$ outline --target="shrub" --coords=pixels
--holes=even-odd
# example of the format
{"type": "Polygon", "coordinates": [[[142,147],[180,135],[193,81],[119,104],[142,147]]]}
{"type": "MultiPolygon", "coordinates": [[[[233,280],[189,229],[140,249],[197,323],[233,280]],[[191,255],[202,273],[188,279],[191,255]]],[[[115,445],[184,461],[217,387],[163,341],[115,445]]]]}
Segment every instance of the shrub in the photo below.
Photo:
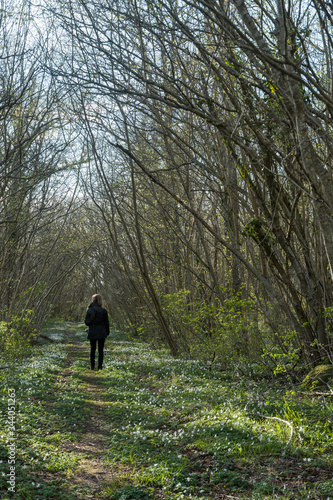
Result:
{"type": "Polygon", "coordinates": [[[29,354],[30,350],[30,340],[36,337],[37,333],[33,327],[34,315],[34,311],[28,309],[22,317],[18,316],[12,316],[9,321],[0,321],[0,355],[7,361],[12,361],[23,357],[24,356],[29,354]]]}
{"type": "Polygon", "coordinates": [[[257,314],[255,303],[252,299],[245,299],[241,297],[241,293],[235,293],[225,292],[226,297],[222,304],[216,300],[209,303],[202,301],[189,301],[190,292],[186,290],[181,290],[177,293],[161,295],[161,304],[177,342],[184,352],[189,352],[194,357],[209,360],[214,359],[228,365],[243,357],[255,359],[261,352],[260,339],[258,335],[257,314]]]}

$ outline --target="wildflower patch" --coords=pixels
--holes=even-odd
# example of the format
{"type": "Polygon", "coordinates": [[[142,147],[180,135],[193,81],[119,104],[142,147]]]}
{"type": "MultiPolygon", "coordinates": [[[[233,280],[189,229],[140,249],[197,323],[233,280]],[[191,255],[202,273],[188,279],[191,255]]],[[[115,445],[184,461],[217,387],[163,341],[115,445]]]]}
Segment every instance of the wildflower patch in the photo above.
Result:
{"type": "Polygon", "coordinates": [[[0,447],[0,490],[2,498],[67,499],[83,498],[174,500],[180,499],[207,500],[232,497],[242,499],[319,499],[332,496],[333,459],[332,398],[318,396],[321,400],[298,393],[279,378],[268,381],[236,377],[212,371],[203,362],[173,358],[165,351],[152,351],[149,345],[118,338],[107,343],[105,354],[105,368],[99,372],[89,371],[89,349],[83,327],[66,328],[64,335],[55,335],[55,343],[34,347],[33,355],[0,374],[1,405],[2,419],[6,420],[9,400],[15,396],[15,427],[15,475],[11,473],[11,480],[15,482],[15,491],[8,491],[8,475],[11,429],[2,425],[2,441],[0,447]]]}

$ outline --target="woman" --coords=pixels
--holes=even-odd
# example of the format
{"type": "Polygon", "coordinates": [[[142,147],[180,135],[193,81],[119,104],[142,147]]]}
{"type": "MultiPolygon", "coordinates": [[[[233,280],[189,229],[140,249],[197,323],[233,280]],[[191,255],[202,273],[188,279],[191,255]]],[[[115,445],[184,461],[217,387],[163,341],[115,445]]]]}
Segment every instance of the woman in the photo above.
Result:
{"type": "Polygon", "coordinates": [[[91,369],[94,370],[95,366],[95,360],[96,344],[98,341],[98,370],[101,370],[103,366],[103,353],[105,338],[110,334],[108,314],[105,308],[102,307],[102,297],[98,294],[92,295],[92,302],[89,306],[85,318],[85,324],[89,327],[88,332],[88,340],[90,340],[90,355],[91,369]]]}

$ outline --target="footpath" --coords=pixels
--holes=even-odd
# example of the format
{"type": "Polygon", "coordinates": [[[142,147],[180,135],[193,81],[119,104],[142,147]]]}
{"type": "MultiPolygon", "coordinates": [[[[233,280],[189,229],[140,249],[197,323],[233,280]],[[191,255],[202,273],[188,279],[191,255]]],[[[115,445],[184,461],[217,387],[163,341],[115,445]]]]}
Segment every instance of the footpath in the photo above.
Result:
{"type": "Polygon", "coordinates": [[[332,398],[312,399],[297,395],[279,380],[249,379],[215,369],[198,360],[173,359],[166,350],[154,350],[145,343],[130,341],[116,331],[107,339],[103,371],[90,371],[89,366],[89,347],[83,325],[66,324],[60,329],[56,326],[45,334],[54,340],[35,347],[27,357],[0,372],[0,388],[1,394],[0,499],[55,500],[91,499],[120,500],[214,500],[253,499],[258,500],[333,499],[333,463],[332,398]]]}

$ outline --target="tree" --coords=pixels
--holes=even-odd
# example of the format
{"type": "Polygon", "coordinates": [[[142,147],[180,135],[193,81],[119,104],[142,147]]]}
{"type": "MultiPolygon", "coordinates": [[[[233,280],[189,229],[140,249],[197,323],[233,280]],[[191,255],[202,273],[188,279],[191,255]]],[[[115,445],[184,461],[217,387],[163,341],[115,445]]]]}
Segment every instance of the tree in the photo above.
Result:
{"type": "Polygon", "coordinates": [[[0,142],[1,146],[0,165],[0,305],[1,319],[9,324],[16,319],[21,322],[28,316],[29,323],[24,333],[28,335],[33,328],[41,326],[52,309],[52,302],[60,292],[70,272],[84,252],[84,244],[76,253],[69,250],[70,235],[65,242],[63,238],[64,231],[71,223],[72,212],[77,210],[75,185],[77,173],[73,174],[70,162],[75,163],[72,146],[73,132],[64,111],[60,106],[61,90],[57,88],[45,68],[42,41],[33,27],[30,4],[17,2],[12,6],[3,1],[1,12],[1,33],[0,54],[1,66],[0,89],[0,142]],[[56,176],[62,174],[61,184],[56,176]]]}
{"type": "MultiPolygon", "coordinates": [[[[110,143],[127,159],[133,175],[144,175],[196,219],[203,243],[208,233],[214,240],[214,248],[224,247],[238,262],[233,261],[234,283],[239,288],[239,277],[248,272],[261,305],[266,294],[285,313],[293,329],[297,331],[305,357],[314,365],[331,350],[325,312],[332,299],[332,186],[330,153],[332,148],[330,117],[332,106],[330,51],[332,47],[331,20],[324,2],[298,0],[286,6],[278,0],[265,6],[240,0],[227,2],[194,0],[150,2],[130,0],[106,2],[63,0],[52,10],[71,43],[71,53],[64,53],[62,67],[52,67],[52,74],[72,88],[76,87],[92,111],[86,119],[94,121],[96,133],[106,134],[110,143]],[[155,164],[137,139],[142,128],[155,164]],[[103,121],[107,113],[111,113],[115,123],[108,128],[103,121]],[[201,196],[193,197],[186,179],[199,190],[201,196]],[[126,110],[126,128],[121,124],[123,117],[121,110],[126,110]],[[186,163],[191,166],[185,176],[183,167],[186,163]],[[156,137],[165,139],[153,142],[156,137]]],[[[207,266],[212,269],[210,252],[204,249],[207,266]]]]}

